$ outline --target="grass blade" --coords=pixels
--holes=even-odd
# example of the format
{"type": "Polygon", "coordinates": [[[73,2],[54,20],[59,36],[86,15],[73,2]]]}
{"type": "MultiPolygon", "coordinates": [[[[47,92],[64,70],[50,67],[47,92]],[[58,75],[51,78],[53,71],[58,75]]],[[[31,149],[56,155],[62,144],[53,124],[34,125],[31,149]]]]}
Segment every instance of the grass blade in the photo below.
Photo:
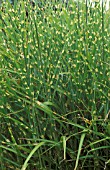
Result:
{"type": "Polygon", "coordinates": [[[37,150],[43,145],[44,145],[44,142],[41,142],[36,146],[34,148],[30,153],[24,163],[21,170],[26,170],[26,168],[28,165],[28,163],[31,158],[36,151],[37,150]]]}
{"type": "Polygon", "coordinates": [[[79,159],[81,151],[81,150],[85,136],[87,134],[83,133],[81,136],[80,142],[79,145],[77,157],[74,170],[76,170],[78,166],[79,159]]]}

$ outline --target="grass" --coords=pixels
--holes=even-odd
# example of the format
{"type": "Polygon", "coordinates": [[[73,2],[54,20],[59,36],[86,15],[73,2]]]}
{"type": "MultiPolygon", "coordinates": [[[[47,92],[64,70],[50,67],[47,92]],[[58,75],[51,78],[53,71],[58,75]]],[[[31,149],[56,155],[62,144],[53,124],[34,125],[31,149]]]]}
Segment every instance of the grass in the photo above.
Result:
{"type": "Polygon", "coordinates": [[[43,1],[40,5],[36,3],[33,7],[29,0],[25,1],[15,1],[13,6],[7,1],[2,3],[0,7],[0,66],[0,127],[0,170],[58,170],[64,169],[68,170],[93,169],[110,169],[110,135],[109,104],[110,90],[109,86],[110,74],[109,70],[110,66],[109,60],[110,56],[110,19],[109,15],[110,11],[106,12],[104,4],[100,7],[98,2],[93,9],[90,2],[85,3],[69,1],[68,6],[59,2],[47,3],[49,1],[43,1]]]}

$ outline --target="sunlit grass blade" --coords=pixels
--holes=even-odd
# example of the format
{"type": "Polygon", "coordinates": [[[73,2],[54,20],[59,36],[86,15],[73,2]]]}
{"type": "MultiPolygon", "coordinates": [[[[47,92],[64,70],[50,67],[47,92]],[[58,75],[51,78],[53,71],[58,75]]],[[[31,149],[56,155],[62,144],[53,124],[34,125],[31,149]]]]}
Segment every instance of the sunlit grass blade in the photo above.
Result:
{"type": "Polygon", "coordinates": [[[81,136],[78,150],[77,157],[74,170],[76,170],[78,166],[79,159],[82,147],[84,140],[84,139],[86,135],[86,133],[83,133],[81,136]]]}
{"type": "Polygon", "coordinates": [[[28,163],[31,158],[36,151],[43,145],[44,145],[44,142],[39,142],[41,143],[38,143],[30,153],[26,159],[21,169],[22,170],[26,170],[26,169],[28,165],[28,163]]]}

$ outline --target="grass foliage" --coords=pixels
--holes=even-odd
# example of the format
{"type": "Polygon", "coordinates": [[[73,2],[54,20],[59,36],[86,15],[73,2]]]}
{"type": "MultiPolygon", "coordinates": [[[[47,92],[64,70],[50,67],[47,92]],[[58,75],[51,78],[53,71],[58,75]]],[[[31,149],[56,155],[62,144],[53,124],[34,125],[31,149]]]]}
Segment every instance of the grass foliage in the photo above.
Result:
{"type": "Polygon", "coordinates": [[[25,1],[15,1],[13,6],[7,0],[0,5],[0,128],[0,170],[64,170],[81,170],[90,169],[98,170],[102,169],[106,170],[110,168],[110,141],[109,98],[109,86],[110,74],[109,70],[110,66],[109,60],[110,54],[110,22],[109,11],[106,12],[104,4],[100,7],[98,2],[93,9],[91,3],[69,1],[68,5],[66,6],[60,2],[51,3],[48,1],[43,1],[39,4],[32,5],[29,0],[25,1]]]}

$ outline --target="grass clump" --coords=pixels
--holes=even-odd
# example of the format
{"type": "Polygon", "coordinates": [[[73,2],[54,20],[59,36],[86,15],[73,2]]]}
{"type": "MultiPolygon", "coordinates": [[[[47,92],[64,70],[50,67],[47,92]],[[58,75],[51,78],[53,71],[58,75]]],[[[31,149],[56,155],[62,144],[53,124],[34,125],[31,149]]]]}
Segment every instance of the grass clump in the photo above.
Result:
{"type": "Polygon", "coordinates": [[[25,1],[15,1],[13,5],[6,1],[1,4],[0,17],[0,76],[0,123],[1,127],[0,132],[0,169],[3,170],[21,170],[57,170],[68,169],[72,170],[81,169],[110,169],[110,156],[110,132],[109,109],[109,75],[110,37],[110,24],[109,11],[106,12],[104,4],[100,7],[99,3],[93,8],[91,3],[83,3],[70,1],[66,6],[60,2],[55,2],[51,3],[47,1],[42,2],[42,4],[36,3],[32,5],[29,0],[25,1]]]}

